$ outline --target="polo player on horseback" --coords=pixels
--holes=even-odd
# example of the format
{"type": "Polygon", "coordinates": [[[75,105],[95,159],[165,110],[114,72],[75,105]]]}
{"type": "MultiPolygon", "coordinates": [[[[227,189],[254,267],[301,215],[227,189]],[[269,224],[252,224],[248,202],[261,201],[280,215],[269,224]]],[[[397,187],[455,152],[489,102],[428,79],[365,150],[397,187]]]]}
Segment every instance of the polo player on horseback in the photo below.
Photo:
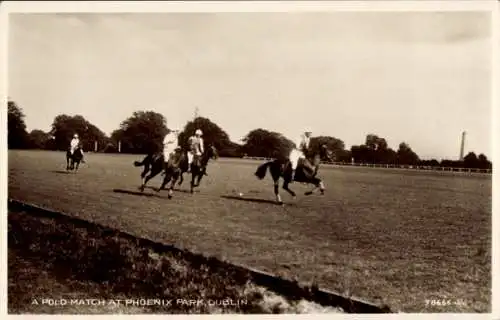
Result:
{"type": "Polygon", "coordinates": [[[195,130],[195,135],[190,137],[188,142],[189,148],[188,153],[187,151],[188,163],[188,168],[187,172],[191,172],[191,163],[192,165],[194,158],[198,161],[201,156],[204,152],[204,142],[202,137],[203,133],[200,129],[195,130]]]}
{"type": "Polygon", "coordinates": [[[295,147],[291,151],[289,157],[291,163],[292,171],[292,182],[295,178],[295,173],[300,160],[304,166],[314,172],[317,171],[308,159],[308,155],[310,152],[310,143],[312,131],[309,129],[305,129],[303,133],[298,140],[295,147]]]}
{"type": "Polygon", "coordinates": [[[82,156],[82,162],[84,162],[83,160],[84,152],[83,154],[83,149],[81,145],[81,143],[79,139],[79,135],[76,133],[75,133],[72,140],[71,140],[69,149],[71,157],[73,157],[74,152],[79,148],[82,156]]]}
{"type": "Polygon", "coordinates": [[[289,184],[294,181],[307,184],[313,184],[315,188],[304,193],[304,195],[312,195],[318,188],[323,195],[325,188],[323,181],[317,175],[320,160],[322,155],[327,151],[326,146],[322,146],[320,150],[312,150],[310,145],[311,139],[311,130],[306,129],[297,142],[286,160],[277,158],[260,165],[255,172],[255,176],[261,180],[266,176],[268,169],[274,182],[274,191],[277,203],[283,204],[279,190],[279,180],[283,177],[283,184],[282,188],[288,192],[292,197],[296,196],[295,192],[289,188],[289,184]]]}

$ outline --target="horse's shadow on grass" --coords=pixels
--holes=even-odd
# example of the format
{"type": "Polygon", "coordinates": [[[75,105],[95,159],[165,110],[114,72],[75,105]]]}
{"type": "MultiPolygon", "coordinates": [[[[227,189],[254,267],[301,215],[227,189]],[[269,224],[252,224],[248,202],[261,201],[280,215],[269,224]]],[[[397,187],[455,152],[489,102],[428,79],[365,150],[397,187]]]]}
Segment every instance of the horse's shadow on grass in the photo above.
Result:
{"type": "Polygon", "coordinates": [[[120,193],[125,194],[134,195],[148,197],[158,197],[158,195],[157,194],[147,193],[139,191],[135,191],[122,189],[113,189],[112,191],[116,193],[120,193]]]}
{"type": "Polygon", "coordinates": [[[69,174],[74,173],[73,171],[59,170],[53,170],[49,172],[60,174],[69,174]]]}
{"type": "MultiPolygon", "coordinates": [[[[166,190],[162,190],[158,193],[157,188],[151,187],[147,188],[155,191],[153,192],[155,193],[142,192],[139,190],[136,191],[123,189],[116,189],[116,188],[112,190],[114,193],[118,193],[132,195],[145,197],[149,197],[162,198],[160,199],[166,198],[162,196],[161,191],[166,192],[166,190]]],[[[175,192],[191,193],[189,191],[183,190],[177,190],[175,192]]]]}
{"type": "MultiPolygon", "coordinates": [[[[180,187],[176,186],[175,187],[173,190],[174,192],[178,192],[190,194],[191,192],[189,190],[181,189],[177,189],[180,187]]],[[[158,190],[158,187],[148,186],[146,186],[145,189],[148,189],[156,191],[158,190]]],[[[194,192],[196,193],[200,192],[200,190],[195,189],[194,192]]]]}
{"type": "MultiPolygon", "coordinates": [[[[219,197],[226,199],[243,201],[255,203],[262,203],[276,205],[282,205],[280,204],[274,200],[263,199],[257,198],[251,198],[243,196],[240,196],[223,195],[219,197]]],[[[286,202],[283,204],[296,206],[295,204],[291,203],[286,203],[286,202]]]]}

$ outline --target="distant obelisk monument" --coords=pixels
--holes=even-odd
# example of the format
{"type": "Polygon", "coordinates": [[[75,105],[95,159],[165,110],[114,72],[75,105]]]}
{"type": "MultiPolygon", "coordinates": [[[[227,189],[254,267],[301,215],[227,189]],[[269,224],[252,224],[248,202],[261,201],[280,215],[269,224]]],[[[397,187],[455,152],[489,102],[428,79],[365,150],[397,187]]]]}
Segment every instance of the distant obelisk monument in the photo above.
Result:
{"type": "Polygon", "coordinates": [[[461,143],[459,159],[461,161],[463,161],[464,157],[464,148],[465,144],[466,132],[464,131],[462,132],[461,143]]]}

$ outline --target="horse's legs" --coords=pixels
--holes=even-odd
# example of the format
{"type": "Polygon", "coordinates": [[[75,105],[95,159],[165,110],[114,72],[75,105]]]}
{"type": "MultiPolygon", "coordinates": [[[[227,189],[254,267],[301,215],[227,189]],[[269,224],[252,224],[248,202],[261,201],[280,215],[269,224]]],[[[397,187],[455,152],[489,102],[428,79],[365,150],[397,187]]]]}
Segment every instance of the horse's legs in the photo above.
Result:
{"type": "Polygon", "coordinates": [[[148,181],[152,178],[151,175],[151,174],[146,177],[142,177],[141,181],[141,185],[139,186],[139,190],[142,192],[144,192],[145,187],[148,181]]]}
{"type": "Polygon", "coordinates": [[[283,204],[283,202],[280,194],[279,193],[279,179],[275,179],[277,180],[274,180],[274,191],[276,199],[276,200],[279,204],[283,204]]]}
{"type": "Polygon", "coordinates": [[[141,186],[139,188],[140,191],[143,192],[148,181],[149,181],[156,176],[159,172],[154,172],[152,171],[149,175],[144,178],[145,177],[142,177],[141,182],[141,186]]]}
{"type": "Polygon", "coordinates": [[[320,189],[321,195],[324,195],[325,190],[325,186],[322,180],[320,180],[318,184],[318,185],[320,189]]]}
{"type": "Polygon", "coordinates": [[[178,179],[178,174],[173,174],[171,183],[169,188],[168,189],[168,198],[171,199],[173,195],[173,188],[175,185],[178,179]]]}
{"type": "Polygon", "coordinates": [[[200,172],[197,176],[197,181],[195,185],[195,186],[199,186],[204,175],[204,171],[200,172]]]}
{"type": "Polygon", "coordinates": [[[197,188],[200,184],[202,179],[203,179],[204,175],[206,175],[206,167],[202,167],[204,168],[200,168],[197,175],[196,174],[197,180],[197,181],[195,185],[197,188]]]}
{"type": "Polygon", "coordinates": [[[66,170],[69,171],[70,169],[70,159],[67,155],[67,165],[66,170]]]}
{"type": "Polygon", "coordinates": [[[174,175],[176,174],[166,173],[161,186],[157,191],[163,190],[168,183],[171,182],[168,189],[168,199],[171,199],[173,195],[173,188],[178,178],[174,175]]]}
{"type": "Polygon", "coordinates": [[[147,179],[146,176],[146,175],[148,171],[149,170],[145,169],[144,170],[141,174],[141,187],[144,186],[145,186],[146,182],[151,178],[147,179]]]}
{"type": "Polygon", "coordinates": [[[197,176],[197,173],[196,173],[192,171],[191,172],[191,178],[190,189],[190,193],[194,193],[194,189],[196,185],[195,184],[195,180],[197,176]]]}
{"type": "Polygon", "coordinates": [[[149,165],[145,165],[143,170],[141,174],[141,178],[144,179],[146,175],[149,171],[149,165]]]}
{"type": "Polygon", "coordinates": [[[200,177],[202,172],[202,168],[192,164],[191,171],[191,189],[190,187],[191,193],[194,193],[194,188],[199,186],[200,177]]]}
{"type": "Polygon", "coordinates": [[[279,180],[281,175],[280,168],[273,165],[270,165],[269,168],[274,184],[273,183],[275,198],[276,196],[276,200],[279,204],[283,204],[283,202],[281,196],[279,192],[279,180]]]}
{"type": "Polygon", "coordinates": [[[160,187],[157,191],[159,192],[160,190],[164,190],[166,185],[169,183],[172,177],[170,173],[165,172],[165,173],[162,183],[160,187]]]}
{"type": "Polygon", "coordinates": [[[178,185],[180,186],[183,182],[184,178],[183,180],[183,173],[181,172],[179,179],[178,185]]]}
{"type": "Polygon", "coordinates": [[[289,183],[291,182],[287,179],[285,179],[283,183],[283,189],[285,190],[294,198],[296,197],[296,193],[292,190],[289,187],[289,183]]]}
{"type": "Polygon", "coordinates": [[[324,184],[321,179],[315,178],[314,178],[312,183],[315,185],[313,189],[309,191],[305,192],[305,195],[312,195],[315,191],[319,189],[321,193],[321,195],[324,195],[325,188],[324,184]]]}

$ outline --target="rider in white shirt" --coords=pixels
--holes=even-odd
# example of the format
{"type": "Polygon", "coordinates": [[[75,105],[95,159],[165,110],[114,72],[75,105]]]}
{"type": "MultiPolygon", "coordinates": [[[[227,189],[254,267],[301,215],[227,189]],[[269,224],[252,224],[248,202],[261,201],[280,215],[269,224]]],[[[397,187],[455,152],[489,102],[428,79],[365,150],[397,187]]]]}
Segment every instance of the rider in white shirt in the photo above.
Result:
{"type": "Polygon", "coordinates": [[[79,135],[76,133],[75,133],[70,143],[70,154],[73,155],[75,150],[79,148],[80,148],[80,151],[83,157],[84,154],[83,149],[81,145],[81,141],[79,139],[79,135]]]}
{"type": "Polygon", "coordinates": [[[294,177],[297,166],[300,159],[305,159],[306,157],[306,153],[309,147],[312,131],[309,129],[305,129],[303,134],[300,137],[296,143],[296,145],[294,149],[292,149],[289,158],[291,162],[292,168],[292,177],[294,177]]]}
{"type": "Polygon", "coordinates": [[[70,146],[70,154],[73,155],[74,151],[77,149],[80,144],[80,142],[79,137],[77,133],[75,133],[72,140],[71,139],[70,146]]]}
{"type": "Polygon", "coordinates": [[[168,163],[171,159],[171,158],[175,153],[178,148],[178,138],[179,132],[178,128],[173,130],[169,130],[171,131],[164,137],[163,144],[163,151],[164,159],[165,163],[168,163]]]}
{"type": "Polygon", "coordinates": [[[204,152],[204,144],[202,136],[203,135],[202,130],[198,129],[195,131],[195,135],[190,137],[189,140],[189,151],[187,152],[188,160],[188,171],[189,173],[191,169],[191,165],[195,156],[197,157],[201,156],[204,152]]]}
{"type": "Polygon", "coordinates": [[[74,153],[76,150],[76,149],[80,148],[80,153],[81,151],[82,158],[81,162],[83,163],[85,162],[83,158],[84,157],[84,153],[83,149],[81,145],[81,142],[77,133],[75,133],[70,143],[70,147],[69,150],[72,157],[74,153]]]}

